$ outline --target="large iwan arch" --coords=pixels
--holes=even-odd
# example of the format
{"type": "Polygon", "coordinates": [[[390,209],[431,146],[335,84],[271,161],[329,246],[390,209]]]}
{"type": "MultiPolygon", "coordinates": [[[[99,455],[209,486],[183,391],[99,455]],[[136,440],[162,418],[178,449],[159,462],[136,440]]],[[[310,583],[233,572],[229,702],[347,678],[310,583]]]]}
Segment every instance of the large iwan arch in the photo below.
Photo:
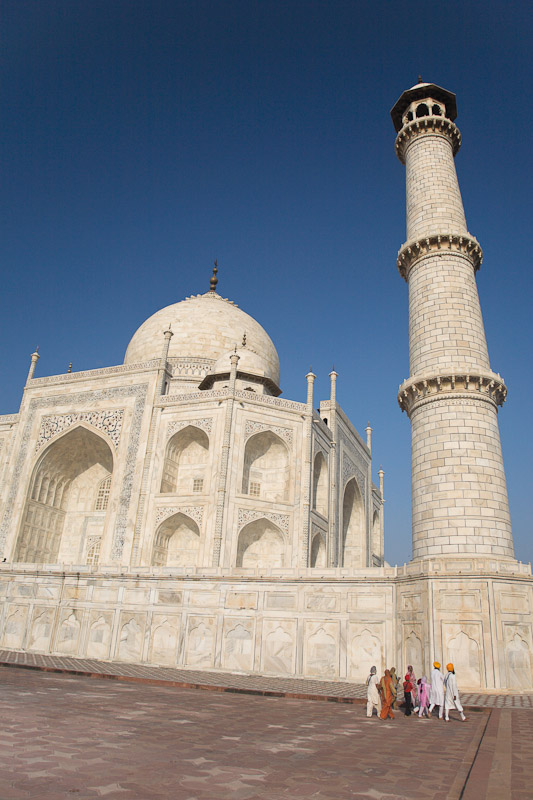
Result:
{"type": "Polygon", "coordinates": [[[253,436],[247,441],[245,449],[242,488],[243,493],[273,502],[289,500],[289,487],[290,467],[288,450],[281,438],[271,431],[264,431],[253,436]]]}
{"type": "Polygon", "coordinates": [[[29,563],[59,563],[76,564],[85,563],[90,553],[91,563],[95,563],[95,550],[99,552],[99,545],[104,529],[113,463],[113,455],[110,447],[100,435],[82,426],[78,426],[63,435],[48,446],[35,465],[27,493],[22,523],[15,550],[15,561],[29,563]]]}
{"type": "Polygon", "coordinates": [[[196,493],[203,493],[208,490],[206,468],[208,460],[209,446],[209,439],[206,433],[197,427],[189,425],[172,436],[168,443],[166,453],[161,484],[161,493],[174,493],[184,495],[196,493]]]}
{"type": "Polygon", "coordinates": [[[178,512],[165,520],[158,528],[155,535],[152,559],[152,564],[156,566],[197,566],[200,546],[200,531],[196,522],[185,514],[178,512]]]}

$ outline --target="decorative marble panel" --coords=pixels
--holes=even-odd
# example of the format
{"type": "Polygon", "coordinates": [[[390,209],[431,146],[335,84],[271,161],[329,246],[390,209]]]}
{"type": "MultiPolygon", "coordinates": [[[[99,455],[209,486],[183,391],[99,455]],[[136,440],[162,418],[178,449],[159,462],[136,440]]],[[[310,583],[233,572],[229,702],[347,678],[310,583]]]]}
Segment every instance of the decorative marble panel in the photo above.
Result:
{"type": "Polygon", "coordinates": [[[107,659],[109,655],[111,640],[113,613],[96,609],[90,612],[89,623],[89,632],[86,653],[88,658],[107,659]]]}
{"type": "Polygon", "coordinates": [[[29,606],[25,605],[20,606],[12,604],[8,606],[2,641],[4,647],[15,649],[22,649],[24,637],[28,620],[29,606]]]}
{"type": "Polygon", "coordinates": [[[483,687],[482,675],[481,650],[483,641],[482,636],[482,623],[453,623],[443,623],[442,628],[443,632],[442,637],[446,661],[451,661],[454,665],[458,678],[459,683],[466,688],[479,688],[483,687]]]}
{"type": "Polygon", "coordinates": [[[117,660],[132,662],[136,662],[141,660],[142,648],[146,619],[146,614],[133,614],[129,612],[122,612],[121,617],[119,635],[117,645],[116,656],[117,660]]]}
{"type": "Polygon", "coordinates": [[[226,618],[224,621],[224,630],[223,651],[222,656],[224,668],[229,669],[248,672],[252,670],[253,665],[254,629],[254,620],[244,618],[234,619],[226,618]]]}
{"type": "Polygon", "coordinates": [[[338,632],[338,627],[335,623],[319,622],[306,622],[306,628],[305,649],[304,653],[306,668],[306,674],[330,680],[336,677],[339,671],[338,632]]]}
{"type": "Polygon", "coordinates": [[[172,615],[159,614],[157,613],[153,615],[151,627],[150,656],[150,661],[154,663],[173,667],[176,663],[179,628],[179,617],[172,615]]]}
{"type": "Polygon", "coordinates": [[[291,675],[294,671],[296,643],[296,620],[289,620],[266,619],[263,624],[262,670],[270,674],[283,675],[291,675]]]}
{"type": "Polygon", "coordinates": [[[44,652],[49,652],[50,646],[50,640],[55,612],[55,608],[45,607],[35,607],[31,627],[28,648],[30,650],[44,652]]]}
{"type": "Polygon", "coordinates": [[[76,655],[78,649],[83,613],[81,610],[65,608],[61,610],[59,615],[57,633],[56,631],[54,651],[70,655],[76,655]]]}
{"type": "Polygon", "coordinates": [[[371,666],[376,666],[378,675],[382,675],[383,656],[382,625],[372,625],[372,629],[358,625],[350,625],[348,632],[348,670],[350,678],[363,682],[369,676],[371,666]]]}
{"type": "Polygon", "coordinates": [[[185,663],[189,666],[197,668],[212,668],[214,664],[215,626],[215,618],[204,616],[189,616],[188,621],[187,649],[185,659],[185,663]]]}

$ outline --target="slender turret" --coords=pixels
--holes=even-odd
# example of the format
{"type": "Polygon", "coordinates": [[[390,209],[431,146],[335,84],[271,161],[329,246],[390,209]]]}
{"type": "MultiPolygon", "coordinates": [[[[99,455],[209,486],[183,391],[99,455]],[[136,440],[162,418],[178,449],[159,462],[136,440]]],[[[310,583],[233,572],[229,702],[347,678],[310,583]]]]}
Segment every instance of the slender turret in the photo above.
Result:
{"type": "Polygon", "coordinates": [[[497,419],[498,406],[504,402],[507,390],[500,376],[491,372],[475,277],[482,260],[481,247],[468,231],[454,161],[462,140],[454,121],[456,114],[455,95],[433,84],[420,83],[403,93],[390,113],[397,131],[396,152],[406,169],[407,241],[398,254],[397,267],[409,286],[409,349],[410,377],[400,386],[398,401],[411,419],[412,447],[413,559],[432,558],[441,555],[514,556],[505,478],[497,419]]]}

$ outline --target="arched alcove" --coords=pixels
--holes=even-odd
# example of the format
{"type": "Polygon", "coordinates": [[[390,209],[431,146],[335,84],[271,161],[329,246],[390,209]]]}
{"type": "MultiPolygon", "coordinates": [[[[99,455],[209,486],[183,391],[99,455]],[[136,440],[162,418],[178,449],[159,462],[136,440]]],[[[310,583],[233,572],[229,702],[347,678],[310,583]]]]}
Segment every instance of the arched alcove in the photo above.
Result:
{"type": "Polygon", "coordinates": [[[246,525],[239,534],[237,550],[236,566],[248,568],[266,567],[271,568],[284,567],[286,563],[285,546],[285,539],[280,529],[266,518],[261,518],[246,525]]]}
{"type": "Polygon", "coordinates": [[[90,548],[91,563],[95,563],[95,543],[98,551],[104,525],[113,467],[113,456],[109,445],[96,433],[84,427],[78,426],[50,444],[39,459],[34,469],[27,494],[22,524],[15,551],[15,561],[30,563],[85,563],[90,548]]]}
{"type": "Polygon", "coordinates": [[[328,471],[326,459],[320,450],[315,456],[313,470],[313,509],[325,517],[328,515],[328,471]]]}
{"type": "Polygon", "coordinates": [[[289,494],[289,456],[287,448],[282,440],[277,435],[270,431],[264,431],[253,436],[247,441],[245,449],[242,488],[242,493],[275,502],[288,500],[289,494]]]}
{"type": "Polygon", "coordinates": [[[209,445],[209,439],[205,432],[194,426],[187,426],[172,436],[168,443],[165,458],[160,493],[173,493],[185,495],[207,492],[207,483],[206,467],[208,459],[209,445]]]}
{"type": "Polygon", "coordinates": [[[200,531],[196,522],[183,513],[176,513],[164,521],[157,530],[155,535],[152,559],[152,564],[156,566],[197,566],[198,558],[200,542],[200,531]]]}
{"type": "Polygon", "coordinates": [[[359,568],[363,567],[362,559],[365,528],[364,523],[364,507],[362,495],[356,480],[352,478],[345,487],[342,510],[343,532],[342,565],[346,567],[352,567],[359,568]]]}
{"type": "Polygon", "coordinates": [[[324,537],[318,532],[312,539],[310,567],[326,567],[326,549],[324,537]]]}

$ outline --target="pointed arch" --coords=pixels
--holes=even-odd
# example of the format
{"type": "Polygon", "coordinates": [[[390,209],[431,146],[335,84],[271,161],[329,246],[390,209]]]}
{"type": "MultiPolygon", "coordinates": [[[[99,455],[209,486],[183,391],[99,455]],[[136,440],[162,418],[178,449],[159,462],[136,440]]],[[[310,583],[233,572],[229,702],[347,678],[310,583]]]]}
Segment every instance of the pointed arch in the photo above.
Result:
{"type": "Polygon", "coordinates": [[[326,459],[321,451],[318,451],[315,456],[313,468],[313,496],[312,508],[324,517],[328,517],[328,468],[326,459]]]}
{"type": "Polygon", "coordinates": [[[342,562],[343,567],[363,567],[363,558],[365,534],[365,523],[363,498],[357,482],[355,478],[351,478],[347,483],[344,491],[342,511],[343,533],[342,562]]]}
{"type": "Polygon", "coordinates": [[[276,502],[289,500],[289,488],[290,466],[288,449],[282,439],[273,432],[268,430],[255,434],[249,438],[245,446],[242,488],[242,492],[266,500],[276,502]]]}
{"type": "Polygon", "coordinates": [[[197,566],[200,544],[200,530],[196,522],[184,513],[178,512],[162,522],[155,534],[152,558],[152,565],[159,566],[197,566]]]}
{"type": "Polygon", "coordinates": [[[325,539],[321,533],[316,533],[312,539],[311,552],[311,560],[310,565],[312,568],[319,567],[326,567],[326,550],[325,539]]]}
{"type": "Polygon", "coordinates": [[[209,439],[206,433],[198,427],[191,425],[187,425],[171,437],[167,445],[164,463],[160,492],[187,495],[199,492],[202,493],[208,490],[206,483],[207,476],[206,472],[209,450],[209,439]]]}
{"type": "Polygon", "coordinates": [[[95,508],[99,485],[110,477],[113,471],[113,452],[106,440],[91,428],[80,423],[53,440],[41,454],[34,467],[28,488],[22,522],[15,550],[15,561],[30,563],[83,563],[88,537],[94,538],[102,535],[106,516],[105,508],[96,513],[95,508]]]}
{"type": "Polygon", "coordinates": [[[242,529],[238,537],[236,566],[248,568],[271,568],[284,567],[286,563],[286,548],[285,537],[279,528],[269,520],[263,517],[247,524],[242,529]]]}

